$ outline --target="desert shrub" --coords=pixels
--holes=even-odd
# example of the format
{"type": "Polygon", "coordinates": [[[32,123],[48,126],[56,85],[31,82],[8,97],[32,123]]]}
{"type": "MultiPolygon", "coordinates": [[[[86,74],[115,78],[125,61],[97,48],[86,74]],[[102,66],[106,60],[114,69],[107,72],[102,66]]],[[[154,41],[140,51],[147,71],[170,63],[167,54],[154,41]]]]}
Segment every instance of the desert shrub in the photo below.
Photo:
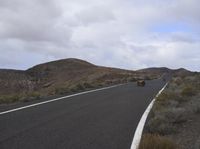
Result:
{"type": "Polygon", "coordinates": [[[71,87],[70,86],[70,91],[73,92],[78,92],[86,89],[83,84],[80,83],[75,85],[71,87]]]}
{"type": "Polygon", "coordinates": [[[153,79],[149,76],[144,76],[144,80],[151,80],[153,79]]]}
{"type": "Polygon", "coordinates": [[[39,92],[35,91],[31,92],[30,92],[22,95],[22,98],[19,100],[22,102],[27,102],[35,100],[39,100],[41,98],[41,94],[39,92]]]}
{"type": "Polygon", "coordinates": [[[65,87],[57,87],[55,90],[55,94],[61,94],[61,95],[74,92],[78,92],[87,89],[85,88],[90,88],[94,87],[90,84],[85,82],[86,83],[79,83],[75,85],[69,87],[63,86],[65,87]]]}
{"type": "Polygon", "coordinates": [[[93,88],[94,87],[91,83],[85,82],[83,84],[84,88],[93,88]]]}
{"type": "MultiPolygon", "coordinates": [[[[157,134],[163,136],[171,136],[172,134],[179,133],[180,129],[177,128],[184,126],[182,124],[186,122],[187,122],[188,118],[191,114],[192,113],[199,114],[200,112],[200,106],[198,98],[199,97],[197,93],[198,93],[199,89],[200,78],[194,78],[194,76],[186,76],[182,77],[178,76],[180,77],[173,78],[163,92],[157,97],[154,105],[147,120],[145,128],[145,132],[148,133],[153,134],[157,134]]],[[[143,145],[140,145],[140,149],[158,149],[156,148],[163,149],[168,148],[170,149],[171,147],[160,146],[159,142],[160,142],[159,138],[156,136],[152,136],[150,135],[145,138],[145,142],[142,142],[143,145]],[[155,137],[157,139],[151,139],[155,137]]],[[[176,145],[172,147],[176,148],[176,145]]]]}
{"type": "Polygon", "coordinates": [[[165,91],[159,95],[156,99],[156,102],[154,107],[152,107],[156,110],[163,110],[161,109],[172,102],[170,101],[176,101],[180,102],[182,100],[179,95],[178,93],[170,91],[165,91]]]}
{"type": "Polygon", "coordinates": [[[196,90],[192,90],[188,89],[190,90],[187,89],[183,91],[183,89],[180,93],[179,89],[172,89],[170,85],[170,88],[166,88],[166,91],[165,91],[156,98],[156,102],[154,108],[156,110],[162,110],[162,108],[170,105],[175,107],[176,106],[179,104],[184,103],[182,102],[186,102],[191,98],[187,98],[187,96],[192,95],[194,95],[195,91],[196,90]],[[172,104],[174,103],[175,105],[172,104]]]}
{"type": "Polygon", "coordinates": [[[107,85],[105,80],[105,82],[96,81],[93,81],[92,84],[91,82],[89,86],[91,86],[91,88],[99,88],[107,85]]]}
{"type": "Polygon", "coordinates": [[[179,108],[174,106],[170,104],[170,106],[168,105],[164,107],[162,107],[162,110],[154,109],[154,107],[152,111],[151,112],[151,118],[150,116],[146,127],[148,132],[153,133],[155,133],[163,135],[171,134],[176,133],[176,130],[177,124],[183,123],[187,121],[187,117],[188,115],[186,111],[187,110],[183,108],[179,108]]]}
{"type": "Polygon", "coordinates": [[[99,84],[96,84],[93,86],[98,87],[102,87],[106,85],[102,83],[97,83],[99,84]]]}
{"type": "Polygon", "coordinates": [[[128,79],[126,78],[124,78],[119,81],[122,83],[127,83],[128,81],[128,79]]]}
{"type": "Polygon", "coordinates": [[[185,109],[183,108],[170,107],[165,111],[163,111],[163,114],[165,118],[165,120],[172,124],[179,124],[187,121],[187,113],[185,109]]]}
{"type": "Polygon", "coordinates": [[[0,104],[7,103],[11,103],[19,101],[21,98],[19,95],[7,95],[3,96],[0,96],[0,104]]]}
{"type": "Polygon", "coordinates": [[[189,107],[190,105],[190,109],[193,113],[198,114],[200,113],[200,101],[198,99],[194,100],[196,99],[192,100],[192,103],[191,101],[189,107]]]}
{"type": "Polygon", "coordinates": [[[41,95],[40,93],[35,91],[35,92],[28,93],[26,96],[29,98],[36,99],[40,99],[41,95]]]}
{"type": "Polygon", "coordinates": [[[84,85],[79,83],[79,85],[78,83],[75,87],[77,90],[78,91],[84,90],[85,89],[84,85]]]}
{"type": "Polygon", "coordinates": [[[178,148],[176,144],[171,140],[165,137],[159,135],[153,134],[146,134],[142,137],[139,147],[139,149],[176,149],[178,148]]]}
{"type": "Polygon", "coordinates": [[[108,85],[113,84],[113,80],[106,80],[105,83],[106,84],[108,85]]]}
{"type": "Polygon", "coordinates": [[[200,112],[200,105],[196,105],[193,110],[194,113],[199,114],[200,112]]]}
{"type": "Polygon", "coordinates": [[[27,93],[23,93],[19,94],[11,95],[0,96],[0,104],[4,103],[8,103],[21,102],[25,102],[33,100],[37,100],[40,99],[41,96],[39,92],[34,91],[34,92],[27,93]]]}
{"type": "Polygon", "coordinates": [[[172,81],[178,86],[180,86],[183,82],[184,81],[180,79],[182,78],[177,78],[172,81]]]}
{"type": "Polygon", "coordinates": [[[181,92],[181,95],[184,96],[192,96],[196,95],[196,92],[194,88],[189,86],[188,87],[184,87],[181,92]]]}
{"type": "Polygon", "coordinates": [[[136,78],[132,78],[131,77],[130,82],[134,82],[137,81],[136,78]]]}
{"type": "Polygon", "coordinates": [[[77,92],[76,88],[72,88],[74,87],[70,88],[70,91],[73,92],[77,92]]]}
{"type": "Polygon", "coordinates": [[[160,134],[161,135],[165,135],[175,133],[176,131],[175,127],[170,123],[166,120],[164,119],[166,118],[162,115],[158,116],[154,116],[156,117],[150,119],[147,123],[146,128],[147,132],[152,133],[160,134]]]}
{"type": "Polygon", "coordinates": [[[62,95],[70,92],[70,89],[67,87],[59,87],[55,88],[55,94],[61,94],[62,95]]]}

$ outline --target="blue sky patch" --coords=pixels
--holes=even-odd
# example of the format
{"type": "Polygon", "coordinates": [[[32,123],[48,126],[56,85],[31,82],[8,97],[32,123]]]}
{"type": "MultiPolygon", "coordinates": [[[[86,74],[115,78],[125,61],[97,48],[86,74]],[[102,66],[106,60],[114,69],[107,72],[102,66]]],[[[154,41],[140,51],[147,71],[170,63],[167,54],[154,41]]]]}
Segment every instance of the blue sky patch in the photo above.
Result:
{"type": "Polygon", "coordinates": [[[188,25],[184,23],[161,23],[159,24],[158,24],[154,26],[150,29],[152,32],[166,33],[177,32],[192,32],[192,28],[188,25]]]}

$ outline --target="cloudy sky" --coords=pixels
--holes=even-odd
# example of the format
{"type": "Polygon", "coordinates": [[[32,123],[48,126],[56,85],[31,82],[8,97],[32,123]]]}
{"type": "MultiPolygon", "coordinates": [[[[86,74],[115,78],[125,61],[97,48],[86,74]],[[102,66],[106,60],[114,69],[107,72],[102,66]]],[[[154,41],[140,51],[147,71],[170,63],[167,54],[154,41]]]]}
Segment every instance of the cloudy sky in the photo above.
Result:
{"type": "Polygon", "coordinates": [[[98,65],[109,66],[130,69],[138,69],[147,67],[164,66],[172,68],[176,68],[183,67],[191,70],[200,71],[200,17],[199,0],[0,0],[0,68],[26,69],[36,64],[59,59],[75,57],[86,60],[98,65]]]}

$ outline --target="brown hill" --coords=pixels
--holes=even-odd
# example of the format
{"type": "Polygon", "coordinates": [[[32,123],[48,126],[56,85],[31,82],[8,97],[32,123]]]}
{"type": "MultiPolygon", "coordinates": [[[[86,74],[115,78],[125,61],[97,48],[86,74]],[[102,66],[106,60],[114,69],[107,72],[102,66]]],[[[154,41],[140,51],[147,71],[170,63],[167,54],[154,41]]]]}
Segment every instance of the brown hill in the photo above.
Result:
{"type": "Polygon", "coordinates": [[[43,94],[47,93],[48,94],[54,94],[55,92],[59,92],[59,89],[68,91],[68,89],[76,88],[76,86],[86,84],[89,86],[94,86],[94,87],[98,86],[103,85],[106,83],[117,83],[118,80],[130,76],[135,72],[131,71],[123,70],[118,69],[102,67],[94,65],[85,61],[77,59],[65,59],[63,60],[55,61],[43,64],[38,65],[26,71],[26,74],[30,76],[35,83],[36,81],[36,90],[42,92],[43,94]]]}
{"type": "Polygon", "coordinates": [[[131,80],[134,77],[135,73],[134,71],[130,71],[119,69],[103,67],[97,66],[82,60],[76,59],[65,59],[46,63],[35,66],[25,71],[19,70],[10,70],[0,69],[0,103],[18,101],[19,99],[22,100],[28,98],[53,95],[62,94],[66,94],[83,90],[91,88],[96,88],[109,85],[125,82],[129,79],[131,80]]]}
{"type": "Polygon", "coordinates": [[[174,75],[177,76],[186,76],[194,74],[194,72],[192,72],[186,69],[182,68],[174,70],[173,71],[174,75]]]}
{"type": "Polygon", "coordinates": [[[184,76],[193,74],[194,73],[188,70],[183,68],[175,69],[171,69],[164,67],[153,67],[151,68],[141,69],[137,71],[143,73],[148,73],[156,75],[161,74],[167,73],[171,73],[172,75],[177,76],[177,75],[180,76],[184,76]]]}
{"type": "Polygon", "coordinates": [[[153,67],[151,68],[147,68],[138,70],[138,72],[142,72],[151,73],[160,73],[158,74],[163,73],[170,72],[171,70],[171,69],[164,67],[153,67]]]}
{"type": "MultiPolygon", "coordinates": [[[[124,83],[130,81],[134,81],[138,78],[152,79],[160,76],[164,73],[172,71],[167,68],[152,68],[135,71],[126,70],[106,67],[97,66],[82,60],[70,58],[71,59],[67,59],[59,60],[38,65],[24,71],[20,70],[12,70],[0,69],[0,103],[4,103],[22,100],[22,101],[28,98],[33,99],[39,98],[41,96],[46,96],[64,94],[68,94],[74,92],[78,92],[83,90],[116,84],[120,83],[124,83]]],[[[188,71],[180,69],[181,70],[176,70],[177,75],[183,72],[185,73],[188,71]]]]}

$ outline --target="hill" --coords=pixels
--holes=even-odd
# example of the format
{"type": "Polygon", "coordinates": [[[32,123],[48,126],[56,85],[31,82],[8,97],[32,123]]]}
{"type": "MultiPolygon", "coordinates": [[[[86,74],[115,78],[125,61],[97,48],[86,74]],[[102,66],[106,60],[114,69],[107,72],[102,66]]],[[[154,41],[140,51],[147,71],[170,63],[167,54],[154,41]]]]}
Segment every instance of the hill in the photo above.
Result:
{"type": "Polygon", "coordinates": [[[115,84],[127,81],[127,79],[131,79],[135,74],[135,72],[120,69],[112,68],[97,66],[88,62],[82,60],[69,58],[71,59],[65,59],[46,63],[35,66],[29,69],[24,71],[20,70],[12,70],[0,69],[0,103],[8,103],[18,101],[26,101],[28,100],[39,99],[40,97],[47,96],[65,94],[69,94],[75,92],[77,92],[88,89],[115,84]]]}
{"type": "MultiPolygon", "coordinates": [[[[88,62],[78,59],[71,58],[69,59],[64,59],[50,62],[38,65],[24,71],[20,70],[12,70],[0,69],[0,103],[8,103],[18,101],[25,101],[29,100],[38,99],[41,97],[48,96],[64,94],[70,94],[74,92],[78,92],[94,88],[99,88],[99,87],[128,82],[137,80],[138,78],[151,79],[159,77],[164,73],[172,72],[167,68],[151,68],[135,71],[126,70],[114,68],[105,67],[97,66],[88,62]]],[[[177,74],[183,72],[185,73],[189,71],[180,69],[181,70],[174,70],[177,74]]]]}
{"type": "Polygon", "coordinates": [[[148,73],[156,75],[167,73],[169,73],[175,76],[181,76],[190,75],[194,73],[195,72],[192,72],[188,70],[183,68],[175,69],[171,69],[164,67],[153,67],[151,68],[141,69],[136,72],[144,73],[148,73]]]}

